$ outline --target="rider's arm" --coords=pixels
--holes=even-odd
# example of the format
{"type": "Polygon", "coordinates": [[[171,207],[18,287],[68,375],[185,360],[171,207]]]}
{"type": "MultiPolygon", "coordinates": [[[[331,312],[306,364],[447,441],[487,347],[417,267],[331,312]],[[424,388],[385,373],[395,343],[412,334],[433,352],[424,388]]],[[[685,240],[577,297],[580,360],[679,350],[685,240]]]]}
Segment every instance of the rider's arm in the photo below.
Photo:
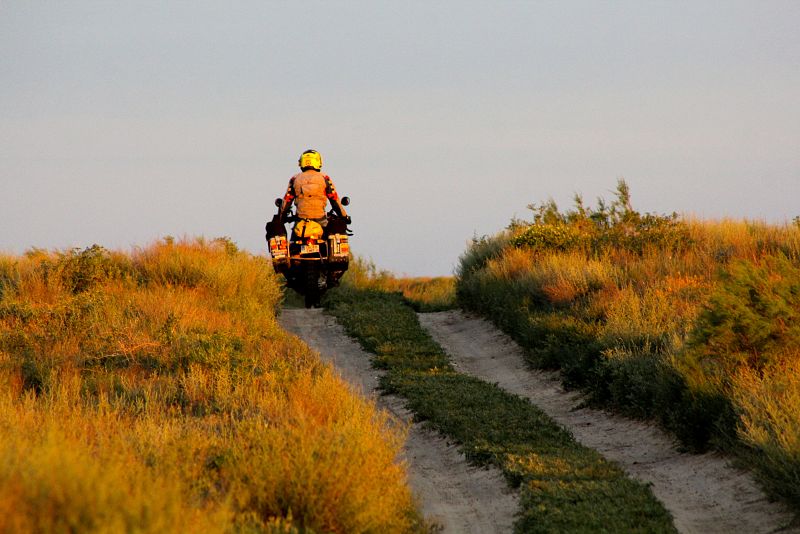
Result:
{"type": "Polygon", "coordinates": [[[294,178],[291,178],[285,195],[283,201],[279,214],[282,221],[285,215],[291,207],[292,203],[296,196],[294,188],[294,178]]]}
{"type": "Polygon", "coordinates": [[[328,175],[324,175],[326,186],[326,197],[330,200],[333,211],[342,217],[346,218],[347,214],[344,208],[339,199],[338,193],[336,191],[332,181],[328,175]]]}

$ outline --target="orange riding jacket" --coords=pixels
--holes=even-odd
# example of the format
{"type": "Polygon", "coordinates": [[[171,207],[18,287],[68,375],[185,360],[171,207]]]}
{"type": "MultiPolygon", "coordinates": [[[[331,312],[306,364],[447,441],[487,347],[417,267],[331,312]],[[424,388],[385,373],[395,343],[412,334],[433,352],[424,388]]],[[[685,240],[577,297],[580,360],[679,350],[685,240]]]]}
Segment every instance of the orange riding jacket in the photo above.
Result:
{"type": "Polygon", "coordinates": [[[287,212],[294,201],[297,206],[297,216],[302,219],[310,219],[317,220],[326,218],[325,209],[329,200],[334,211],[343,217],[347,216],[346,212],[341,204],[337,193],[330,177],[316,170],[310,169],[297,174],[291,178],[281,208],[281,217],[287,212]]]}

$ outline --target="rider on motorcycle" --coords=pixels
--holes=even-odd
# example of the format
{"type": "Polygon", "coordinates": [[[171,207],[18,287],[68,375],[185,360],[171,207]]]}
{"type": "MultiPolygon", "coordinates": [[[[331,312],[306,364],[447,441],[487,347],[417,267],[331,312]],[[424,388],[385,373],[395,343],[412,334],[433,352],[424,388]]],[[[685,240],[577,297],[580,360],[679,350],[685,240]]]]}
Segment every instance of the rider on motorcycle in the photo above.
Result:
{"type": "Polygon", "coordinates": [[[283,222],[294,201],[297,206],[297,218],[301,220],[308,220],[316,222],[324,228],[327,224],[327,218],[325,209],[328,201],[330,201],[333,211],[344,219],[350,225],[350,219],[340,201],[332,181],[329,176],[321,173],[322,159],[321,155],[315,150],[306,150],[300,157],[298,163],[302,172],[297,174],[291,178],[279,212],[279,220],[283,222]]]}
{"type": "Polygon", "coordinates": [[[322,296],[329,289],[337,286],[341,277],[348,270],[350,254],[348,237],[353,235],[348,226],[351,221],[344,208],[350,200],[346,197],[340,199],[330,178],[320,172],[322,165],[321,155],[313,150],[307,150],[300,157],[298,163],[302,171],[291,178],[285,196],[275,201],[280,210],[265,227],[274,270],[285,277],[287,286],[304,296],[306,308],[318,306],[322,296]],[[285,222],[295,221],[291,237],[287,240],[285,222]],[[329,200],[333,210],[326,214],[326,206],[329,200]],[[296,201],[296,212],[292,215],[291,208],[296,201]]]}

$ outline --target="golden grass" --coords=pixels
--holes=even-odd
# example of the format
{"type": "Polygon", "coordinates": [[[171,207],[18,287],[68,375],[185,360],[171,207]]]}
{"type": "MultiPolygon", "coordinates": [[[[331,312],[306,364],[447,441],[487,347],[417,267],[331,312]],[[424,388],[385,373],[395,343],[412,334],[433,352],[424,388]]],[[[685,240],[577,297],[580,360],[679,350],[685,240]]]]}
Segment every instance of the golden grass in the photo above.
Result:
{"type": "Polygon", "coordinates": [[[488,276],[509,281],[519,287],[520,291],[542,292],[549,302],[556,305],[568,303],[601,288],[614,286],[618,274],[613,265],[595,260],[587,259],[583,253],[544,253],[533,255],[522,249],[513,248],[497,258],[488,261],[486,271],[488,276]]]}
{"type": "Polygon", "coordinates": [[[740,438],[760,453],[755,460],[765,474],[765,479],[768,484],[774,485],[776,480],[780,481],[778,488],[783,484],[792,484],[795,488],[800,487],[800,472],[797,467],[800,462],[800,355],[795,354],[780,364],[759,373],[749,369],[742,369],[734,378],[733,394],[741,415],[740,438]]]}
{"type": "Polygon", "coordinates": [[[296,527],[328,532],[405,532],[421,528],[399,455],[406,429],[367,401],[355,396],[341,379],[308,348],[279,329],[274,316],[282,295],[267,261],[236,250],[229,241],[162,241],[128,255],[97,250],[46,253],[38,250],[25,257],[0,257],[0,531],[167,532],[290,531],[296,527]]]}

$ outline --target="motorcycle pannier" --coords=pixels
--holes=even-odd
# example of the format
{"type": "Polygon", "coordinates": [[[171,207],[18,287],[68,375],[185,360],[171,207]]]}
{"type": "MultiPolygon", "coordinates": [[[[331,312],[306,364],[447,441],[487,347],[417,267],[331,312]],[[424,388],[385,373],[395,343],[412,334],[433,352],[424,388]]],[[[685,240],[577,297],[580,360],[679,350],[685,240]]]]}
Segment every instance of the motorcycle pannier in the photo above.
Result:
{"type": "Polygon", "coordinates": [[[329,237],[329,260],[334,261],[349,261],[349,245],[348,236],[341,234],[334,234],[329,237]]]}
{"type": "Polygon", "coordinates": [[[269,239],[269,247],[273,262],[284,262],[288,261],[288,243],[286,237],[278,235],[269,239]]]}

